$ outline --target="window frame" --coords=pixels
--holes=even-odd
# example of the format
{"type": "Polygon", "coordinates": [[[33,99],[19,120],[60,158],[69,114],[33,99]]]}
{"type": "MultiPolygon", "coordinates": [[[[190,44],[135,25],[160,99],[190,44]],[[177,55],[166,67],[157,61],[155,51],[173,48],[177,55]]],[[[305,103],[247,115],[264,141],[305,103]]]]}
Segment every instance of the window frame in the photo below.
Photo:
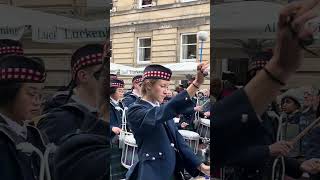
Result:
{"type": "Polygon", "coordinates": [[[197,33],[181,33],[180,36],[180,62],[196,62],[198,54],[198,44],[197,33]],[[183,59],[183,46],[188,46],[191,45],[196,45],[196,49],[195,56],[197,56],[193,59],[183,59]],[[195,35],[196,37],[196,42],[193,44],[187,44],[183,45],[183,36],[185,35],[195,35]]]}
{"type": "Polygon", "coordinates": [[[148,7],[152,7],[153,5],[153,0],[151,0],[151,4],[146,5],[142,5],[143,1],[144,0],[139,0],[139,6],[138,4],[139,9],[145,8],[148,7]]]}
{"type": "Polygon", "coordinates": [[[151,52],[152,47],[151,42],[152,44],[152,38],[150,37],[138,37],[137,40],[137,51],[136,49],[137,54],[136,59],[137,57],[137,64],[150,64],[151,62],[151,56],[152,50],[151,52]],[[145,48],[150,48],[150,61],[141,61],[139,58],[140,53],[140,49],[147,49],[145,48]],[[140,40],[142,40],[143,39],[150,39],[150,47],[140,47],[140,40]]]}

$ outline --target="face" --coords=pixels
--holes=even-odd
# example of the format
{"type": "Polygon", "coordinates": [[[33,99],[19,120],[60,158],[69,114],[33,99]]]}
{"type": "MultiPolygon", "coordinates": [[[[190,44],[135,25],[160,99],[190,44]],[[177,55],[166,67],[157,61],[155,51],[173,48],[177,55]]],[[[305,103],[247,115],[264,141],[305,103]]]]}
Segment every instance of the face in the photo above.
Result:
{"type": "Polygon", "coordinates": [[[41,106],[43,84],[41,83],[24,83],[18,93],[13,103],[13,112],[17,119],[24,121],[25,120],[30,120],[35,117],[40,115],[42,113],[40,112],[41,106]]]}
{"type": "Polygon", "coordinates": [[[140,93],[141,92],[141,88],[142,82],[138,82],[140,83],[134,83],[134,89],[135,89],[140,93]]]}
{"type": "Polygon", "coordinates": [[[282,111],[288,114],[290,114],[297,110],[298,108],[297,106],[293,100],[289,98],[285,98],[282,103],[282,111]]]}
{"type": "Polygon", "coordinates": [[[118,101],[119,100],[123,98],[124,94],[124,88],[117,88],[116,91],[112,96],[113,99],[118,101]]]}
{"type": "Polygon", "coordinates": [[[161,80],[157,80],[153,85],[151,88],[151,95],[153,98],[155,100],[159,102],[163,102],[164,99],[167,95],[170,82],[171,81],[161,80]]]}
{"type": "Polygon", "coordinates": [[[309,106],[312,102],[312,94],[309,92],[304,92],[304,98],[305,106],[309,106]]]}
{"type": "Polygon", "coordinates": [[[97,95],[98,93],[99,85],[99,81],[98,79],[100,75],[101,67],[102,69],[102,64],[100,65],[95,65],[85,69],[81,70],[79,70],[78,74],[78,78],[82,86],[85,87],[86,90],[91,93],[94,92],[95,92],[94,95],[97,95]]]}

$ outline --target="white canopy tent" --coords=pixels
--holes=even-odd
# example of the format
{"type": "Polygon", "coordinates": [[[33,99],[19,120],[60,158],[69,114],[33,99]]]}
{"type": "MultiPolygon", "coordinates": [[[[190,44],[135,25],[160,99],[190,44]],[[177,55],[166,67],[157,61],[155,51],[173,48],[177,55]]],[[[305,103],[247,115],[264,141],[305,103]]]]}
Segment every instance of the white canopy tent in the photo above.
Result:
{"type": "MultiPolygon", "coordinates": [[[[164,66],[170,69],[173,73],[173,75],[183,75],[192,74],[196,74],[197,70],[197,65],[200,63],[192,62],[185,62],[181,63],[177,63],[165,64],[164,66]]],[[[209,70],[210,72],[210,69],[209,70]]]]}
{"type": "Polygon", "coordinates": [[[258,1],[242,1],[240,2],[224,3],[215,5],[213,11],[213,35],[214,39],[273,39],[275,36],[276,26],[278,15],[280,11],[283,6],[280,4],[272,2],[258,1]]]}
{"type": "MultiPolygon", "coordinates": [[[[257,1],[243,1],[239,2],[235,2],[218,4],[214,6],[213,11],[213,35],[214,39],[274,39],[276,34],[277,29],[277,25],[279,13],[284,6],[281,4],[275,2],[257,1]]],[[[318,31],[316,39],[319,39],[320,29],[320,17],[311,20],[314,27],[318,31]]]]}
{"type": "Polygon", "coordinates": [[[67,43],[90,42],[102,42],[106,40],[109,25],[109,21],[107,19],[103,19],[90,21],[85,21],[43,12],[29,9],[5,5],[0,5],[0,38],[6,38],[18,40],[21,39],[25,32],[31,29],[32,33],[32,40],[36,42],[55,43],[67,43]]]}
{"type": "MultiPolygon", "coordinates": [[[[89,22],[83,21],[77,22],[75,23],[58,25],[56,26],[55,31],[56,35],[54,39],[41,39],[45,42],[60,43],[60,42],[64,43],[85,42],[102,42],[106,41],[107,33],[109,33],[109,23],[110,22],[105,19],[99,19],[101,20],[87,21],[89,22]]],[[[45,31],[46,33],[46,29],[42,29],[44,33],[45,31]]],[[[50,27],[49,30],[50,32],[50,27]]]]}
{"type": "Polygon", "coordinates": [[[140,74],[142,74],[142,73],[139,69],[129,66],[119,64],[111,63],[110,64],[110,73],[117,74],[123,76],[132,76],[140,74]]]}
{"type": "MultiPolygon", "coordinates": [[[[76,22],[80,23],[81,20],[74,19],[66,17],[34,10],[5,5],[0,5],[0,23],[1,21],[0,30],[0,38],[9,38],[19,40],[22,36],[26,29],[31,26],[33,32],[37,32],[41,24],[41,28],[51,28],[52,30],[52,25],[58,25],[76,23],[76,22]]],[[[54,34],[46,34],[49,36],[54,36],[54,34]]],[[[38,34],[39,36],[42,34],[38,34]]]]}

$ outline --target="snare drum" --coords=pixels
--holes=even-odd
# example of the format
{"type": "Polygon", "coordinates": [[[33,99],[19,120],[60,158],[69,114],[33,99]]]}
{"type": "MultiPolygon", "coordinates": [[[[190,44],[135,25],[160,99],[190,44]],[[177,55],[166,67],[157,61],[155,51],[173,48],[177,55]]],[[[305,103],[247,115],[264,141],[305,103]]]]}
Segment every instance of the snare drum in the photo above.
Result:
{"type": "Polygon", "coordinates": [[[197,154],[198,150],[199,141],[200,137],[198,133],[192,131],[184,130],[179,130],[179,132],[183,137],[188,144],[195,154],[197,154]]]}
{"type": "Polygon", "coordinates": [[[122,150],[121,163],[125,168],[129,169],[134,163],[138,161],[137,147],[139,147],[136,144],[136,140],[135,140],[133,135],[132,134],[130,135],[125,136],[124,143],[124,148],[122,150]]]}
{"type": "Polygon", "coordinates": [[[200,123],[200,124],[197,131],[199,134],[201,139],[210,139],[210,120],[208,119],[201,118],[200,123]]]}
{"type": "Polygon", "coordinates": [[[173,118],[174,121],[177,125],[180,121],[180,118],[173,118]]]}

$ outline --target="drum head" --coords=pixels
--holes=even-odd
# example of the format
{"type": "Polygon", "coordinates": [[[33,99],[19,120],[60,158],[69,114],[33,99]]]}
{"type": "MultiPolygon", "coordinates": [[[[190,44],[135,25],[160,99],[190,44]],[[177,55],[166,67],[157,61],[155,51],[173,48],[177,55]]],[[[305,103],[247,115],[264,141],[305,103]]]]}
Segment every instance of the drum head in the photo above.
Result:
{"type": "Polygon", "coordinates": [[[198,140],[200,137],[201,136],[197,133],[192,131],[184,130],[178,130],[179,132],[184,138],[194,140],[198,140]]]}
{"type": "Polygon", "coordinates": [[[125,141],[124,139],[125,144],[127,144],[133,146],[137,146],[136,143],[136,141],[133,135],[128,135],[126,136],[125,137],[125,141]]]}
{"type": "Polygon", "coordinates": [[[210,119],[201,118],[201,124],[206,125],[204,126],[210,127],[210,119]]]}

